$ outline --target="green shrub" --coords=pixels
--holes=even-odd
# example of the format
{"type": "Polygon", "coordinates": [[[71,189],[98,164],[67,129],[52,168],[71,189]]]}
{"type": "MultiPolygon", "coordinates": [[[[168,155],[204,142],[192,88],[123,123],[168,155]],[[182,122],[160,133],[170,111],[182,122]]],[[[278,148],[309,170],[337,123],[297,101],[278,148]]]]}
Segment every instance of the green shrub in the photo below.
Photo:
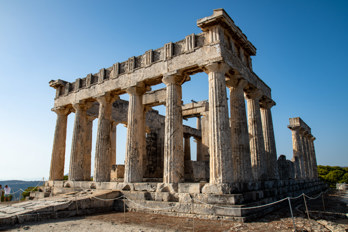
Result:
{"type": "Polygon", "coordinates": [[[23,200],[28,196],[30,195],[30,192],[34,191],[38,191],[38,187],[29,187],[25,189],[24,192],[22,192],[21,196],[22,194],[22,200],[23,200]]]}
{"type": "Polygon", "coordinates": [[[348,169],[347,167],[343,168],[338,166],[325,166],[319,165],[318,168],[318,174],[320,179],[325,182],[329,184],[330,187],[335,188],[336,184],[337,183],[341,183],[345,182],[348,183],[348,169]]]}

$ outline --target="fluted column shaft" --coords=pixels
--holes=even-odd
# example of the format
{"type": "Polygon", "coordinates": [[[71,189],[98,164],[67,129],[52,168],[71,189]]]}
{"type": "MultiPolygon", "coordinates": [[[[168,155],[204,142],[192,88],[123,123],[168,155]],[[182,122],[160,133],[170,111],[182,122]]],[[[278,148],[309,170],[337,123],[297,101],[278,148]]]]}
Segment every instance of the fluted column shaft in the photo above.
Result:
{"type": "Polygon", "coordinates": [[[299,128],[290,128],[292,133],[293,152],[293,159],[295,163],[295,178],[298,179],[302,179],[304,175],[304,168],[303,155],[301,146],[301,142],[299,128]]]}
{"type": "Polygon", "coordinates": [[[245,105],[244,92],[243,88],[246,86],[247,82],[241,79],[235,85],[230,87],[230,107],[231,119],[230,117],[231,125],[231,140],[232,158],[233,166],[234,174],[233,172],[235,182],[245,182],[253,180],[253,176],[251,166],[250,150],[248,129],[246,113],[245,105]]]}
{"type": "Polygon", "coordinates": [[[303,164],[304,168],[303,177],[305,179],[309,178],[309,170],[308,153],[308,149],[305,137],[306,132],[304,131],[300,131],[300,135],[302,148],[303,158],[303,164]]]}
{"type": "Polygon", "coordinates": [[[125,163],[125,167],[124,182],[129,183],[142,182],[143,178],[143,160],[145,156],[146,149],[146,145],[145,141],[146,137],[145,132],[145,115],[144,106],[142,102],[143,96],[145,92],[145,87],[142,83],[141,85],[128,88],[127,92],[129,95],[128,118],[127,133],[127,141],[125,163]]]}
{"type": "Polygon", "coordinates": [[[112,123],[111,136],[111,164],[114,165],[116,164],[116,144],[117,128],[117,123],[115,122],[112,123]]]}
{"type": "Polygon", "coordinates": [[[83,162],[84,162],[83,166],[84,172],[84,180],[90,180],[91,176],[91,160],[92,142],[92,136],[93,120],[96,118],[93,116],[87,116],[86,138],[85,152],[83,162]]]}
{"type": "Polygon", "coordinates": [[[311,149],[311,154],[312,166],[313,178],[317,179],[318,178],[317,163],[315,151],[314,144],[315,137],[311,137],[310,141],[309,142],[311,149]]]}
{"type": "Polygon", "coordinates": [[[191,155],[190,140],[190,135],[184,135],[184,158],[185,162],[187,160],[191,160],[191,155]]]}
{"type": "MultiPolygon", "coordinates": [[[[197,161],[202,161],[204,160],[202,150],[202,140],[203,139],[199,138],[194,137],[194,138],[196,142],[196,151],[197,161]]],[[[201,131],[201,116],[200,116],[198,117],[197,118],[197,130],[201,131]]],[[[201,134],[202,136],[202,131],[201,134]]]]}
{"type": "Polygon", "coordinates": [[[275,103],[272,101],[268,101],[266,100],[262,102],[261,113],[262,128],[264,140],[265,154],[266,162],[267,178],[272,180],[273,179],[279,179],[278,169],[277,164],[277,156],[275,140],[272,117],[271,108],[275,103]]]}
{"type": "Polygon", "coordinates": [[[85,167],[85,163],[84,161],[86,152],[87,140],[87,111],[88,107],[85,102],[81,102],[72,105],[75,110],[75,118],[74,125],[72,142],[70,158],[69,176],[69,180],[77,181],[81,181],[85,180],[85,175],[84,171],[85,167]]]}
{"type": "Polygon", "coordinates": [[[308,178],[311,179],[313,178],[313,172],[312,161],[311,152],[311,148],[309,140],[310,134],[306,134],[304,138],[306,144],[307,152],[308,171],[308,178]]]}
{"type": "Polygon", "coordinates": [[[209,131],[210,135],[209,140],[210,162],[210,184],[218,184],[229,183],[233,181],[233,172],[231,152],[231,133],[229,123],[226,89],[225,74],[228,70],[229,67],[225,64],[214,63],[206,66],[206,72],[208,73],[209,85],[209,131]]]}
{"type": "Polygon", "coordinates": [[[200,161],[208,161],[210,160],[209,151],[209,140],[210,136],[209,129],[209,114],[208,112],[204,112],[202,115],[201,122],[201,134],[202,138],[201,143],[202,141],[202,147],[201,154],[202,160],[200,161]]]}
{"type": "Polygon", "coordinates": [[[98,126],[97,136],[96,141],[95,162],[94,171],[94,181],[99,182],[106,182],[110,181],[110,174],[112,165],[111,162],[111,135],[112,121],[111,117],[112,109],[112,104],[117,98],[108,93],[104,95],[97,98],[97,100],[99,103],[98,126]]]}
{"type": "Polygon", "coordinates": [[[163,77],[163,81],[166,85],[166,105],[165,126],[164,149],[164,160],[163,183],[175,183],[184,182],[184,162],[183,139],[182,109],[182,91],[181,82],[183,77],[178,75],[170,75],[163,77]]]}
{"type": "Polygon", "coordinates": [[[64,176],[65,151],[66,145],[66,139],[67,121],[67,117],[71,110],[65,107],[64,107],[62,108],[57,108],[51,109],[57,114],[57,118],[54,137],[52,153],[50,169],[50,175],[49,180],[63,180],[64,176]]]}
{"type": "Polygon", "coordinates": [[[247,100],[248,114],[248,126],[250,143],[251,161],[254,179],[257,180],[263,180],[267,179],[267,169],[266,171],[267,164],[265,155],[264,142],[261,119],[260,110],[259,100],[262,94],[258,91],[252,93],[247,95],[248,96],[247,100]]]}

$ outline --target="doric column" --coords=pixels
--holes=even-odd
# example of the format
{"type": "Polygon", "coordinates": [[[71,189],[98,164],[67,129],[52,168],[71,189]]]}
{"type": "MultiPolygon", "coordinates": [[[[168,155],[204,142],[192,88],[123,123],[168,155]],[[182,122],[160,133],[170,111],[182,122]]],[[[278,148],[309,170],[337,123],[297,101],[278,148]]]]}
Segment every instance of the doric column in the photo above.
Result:
{"type": "MultiPolygon", "coordinates": [[[[196,153],[197,161],[202,161],[204,160],[202,150],[202,138],[194,137],[196,144],[196,153]]],[[[202,131],[202,130],[201,129],[201,116],[198,116],[197,119],[197,130],[202,131]]],[[[201,136],[202,134],[202,133],[201,131],[201,136]]]]}
{"type": "Polygon", "coordinates": [[[112,165],[116,164],[116,144],[117,128],[117,123],[113,121],[112,123],[111,134],[111,163],[112,165]]]}
{"type": "Polygon", "coordinates": [[[201,130],[202,144],[202,148],[201,153],[202,161],[209,161],[209,140],[210,136],[209,129],[209,112],[204,112],[203,114],[202,112],[201,125],[201,130]]]}
{"type": "Polygon", "coordinates": [[[113,96],[109,93],[106,93],[105,95],[97,97],[97,100],[99,104],[98,124],[98,128],[96,142],[95,160],[94,175],[94,181],[99,182],[106,182],[110,181],[110,174],[112,165],[111,162],[111,135],[112,121],[111,117],[112,109],[112,104],[119,96],[113,96]]]}
{"type": "Polygon", "coordinates": [[[262,94],[260,90],[254,90],[247,93],[248,120],[248,126],[250,143],[251,161],[254,178],[256,180],[263,180],[267,179],[266,159],[265,154],[264,146],[264,142],[260,112],[259,100],[262,94]]]}
{"type": "Polygon", "coordinates": [[[309,141],[309,145],[311,148],[311,153],[312,169],[312,175],[314,179],[317,179],[318,178],[317,163],[315,151],[314,145],[314,141],[316,138],[312,136],[311,137],[309,141]]]}
{"type": "Polygon", "coordinates": [[[184,134],[184,158],[185,162],[187,160],[191,160],[191,153],[190,142],[190,138],[191,136],[187,134],[184,134]]]}
{"type": "Polygon", "coordinates": [[[144,173],[143,172],[143,160],[145,156],[146,148],[145,121],[145,115],[144,106],[142,102],[143,95],[146,91],[143,83],[140,83],[136,86],[134,86],[127,89],[127,93],[129,94],[128,119],[127,134],[127,141],[125,161],[125,167],[124,182],[129,183],[142,182],[144,173]]]}
{"type": "Polygon", "coordinates": [[[304,166],[302,149],[301,145],[301,141],[300,136],[299,127],[292,127],[288,126],[292,133],[293,154],[293,159],[295,166],[295,178],[298,179],[302,179],[304,175],[304,166]]]}
{"type": "Polygon", "coordinates": [[[92,136],[93,120],[97,117],[93,116],[87,116],[86,138],[85,152],[83,160],[84,164],[83,163],[84,171],[84,180],[90,180],[91,176],[91,160],[92,142],[92,136]]]}
{"type": "Polygon", "coordinates": [[[304,138],[306,145],[307,151],[307,155],[308,171],[308,178],[311,179],[313,178],[313,170],[312,165],[311,148],[310,143],[309,139],[310,141],[310,136],[312,136],[308,133],[307,133],[304,138]]]}
{"type": "Polygon", "coordinates": [[[66,145],[66,139],[67,121],[67,117],[70,113],[70,109],[66,107],[61,107],[57,108],[53,108],[52,111],[56,112],[57,116],[53,145],[50,170],[50,175],[49,180],[63,180],[64,176],[65,151],[66,145]]]}
{"type": "Polygon", "coordinates": [[[173,74],[175,75],[170,75],[164,76],[162,81],[166,84],[166,104],[165,127],[164,150],[164,160],[163,183],[175,183],[184,182],[184,163],[183,140],[183,135],[182,112],[182,89],[181,85],[183,78],[182,76],[173,74]]]}
{"type": "Polygon", "coordinates": [[[251,167],[250,149],[248,129],[246,113],[245,104],[244,92],[243,88],[247,85],[247,81],[241,79],[230,81],[230,111],[231,115],[230,119],[231,129],[231,140],[232,158],[234,174],[234,182],[247,182],[253,180],[253,175],[251,167]]]}
{"type": "Polygon", "coordinates": [[[188,134],[184,134],[184,166],[185,180],[193,181],[193,169],[191,159],[190,139],[191,136],[188,134]]]}
{"type": "Polygon", "coordinates": [[[231,132],[229,124],[228,110],[226,90],[225,74],[229,68],[226,64],[213,63],[206,66],[204,71],[208,73],[209,85],[209,135],[210,133],[209,141],[210,163],[210,184],[216,184],[231,183],[233,180],[233,172],[231,152],[231,132]]]}
{"type": "Polygon", "coordinates": [[[72,141],[70,159],[69,176],[69,180],[77,181],[81,181],[86,180],[84,171],[85,169],[85,163],[84,161],[86,152],[87,142],[87,110],[91,104],[82,100],[81,102],[72,105],[75,110],[75,117],[72,141]]]}
{"type": "Polygon", "coordinates": [[[274,100],[268,99],[263,99],[260,104],[261,108],[261,114],[262,128],[264,140],[265,153],[266,163],[266,168],[268,176],[268,179],[279,179],[277,164],[277,156],[275,140],[274,133],[272,116],[271,109],[275,104],[274,100]]]}
{"type": "Polygon", "coordinates": [[[306,142],[306,134],[309,132],[307,132],[301,128],[300,131],[300,137],[302,146],[303,160],[303,164],[304,168],[303,177],[304,179],[308,179],[309,177],[309,168],[308,151],[308,144],[306,142]]]}

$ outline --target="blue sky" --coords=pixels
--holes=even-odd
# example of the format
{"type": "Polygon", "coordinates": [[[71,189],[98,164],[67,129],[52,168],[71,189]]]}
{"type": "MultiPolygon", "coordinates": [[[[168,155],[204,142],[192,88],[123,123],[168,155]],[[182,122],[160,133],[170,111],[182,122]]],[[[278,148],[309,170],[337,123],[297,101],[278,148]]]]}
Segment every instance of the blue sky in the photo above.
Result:
{"type": "MultiPolygon", "coordinates": [[[[278,103],[272,110],[278,155],[285,154],[289,160],[292,156],[291,131],[287,129],[288,118],[300,116],[312,129],[313,135],[317,138],[315,142],[318,164],[348,166],[347,132],[348,94],[346,89],[348,85],[347,59],[348,49],[348,1],[299,1],[295,0],[283,1],[234,1],[98,1],[84,0],[78,1],[0,0],[0,97],[1,101],[0,116],[0,179],[40,179],[48,177],[56,116],[51,110],[55,93],[47,83],[53,79],[62,79],[72,82],[77,78],[85,77],[89,73],[96,73],[99,69],[141,54],[150,49],[156,49],[171,41],[175,42],[192,33],[200,33],[200,29],[196,26],[196,20],[212,14],[213,9],[224,8],[257,49],[257,55],[253,59],[254,72],[271,87],[273,99],[278,103]]],[[[192,99],[203,100],[208,98],[208,86],[205,73],[191,77],[193,81],[183,84],[183,99],[186,104],[192,99]]],[[[119,124],[117,144],[117,163],[123,163],[126,128],[119,124]]],[[[68,124],[66,167],[66,173],[68,169],[74,115],[70,114],[68,124]]],[[[184,124],[196,124],[192,119],[184,124]]],[[[97,129],[95,120],[94,131],[97,129]]]]}

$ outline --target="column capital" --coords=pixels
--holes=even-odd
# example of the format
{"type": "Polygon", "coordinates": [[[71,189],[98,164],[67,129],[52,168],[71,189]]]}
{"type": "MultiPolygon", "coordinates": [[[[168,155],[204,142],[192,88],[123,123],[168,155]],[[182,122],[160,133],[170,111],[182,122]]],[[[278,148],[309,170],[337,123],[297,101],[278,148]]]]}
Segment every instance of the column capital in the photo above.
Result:
{"type": "Polygon", "coordinates": [[[176,73],[170,74],[172,73],[166,73],[168,74],[164,74],[163,77],[162,82],[167,85],[174,84],[180,85],[185,81],[186,77],[180,73],[176,73]]]}
{"type": "Polygon", "coordinates": [[[307,136],[308,134],[308,130],[307,132],[304,128],[300,127],[300,131],[299,129],[301,135],[303,136],[307,136]]]}
{"type": "MultiPolygon", "coordinates": [[[[248,81],[242,78],[229,78],[226,82],[227,87],[231,89],[232,88],[243,89],[248,85],[248,81]]],[[[240,76],[242,75],[237,75],[240,76]]]]}
{"type": "Polygon", "coordinates": [[[91,115],[87,115],[87,119],[88,121],[92,121],[97,118],[97,116],[91,115]]]}
{"type": "Polygon", "coordinates": [[[99,104],[103,104],[112,103],[120,98],[118,97],[120,96],[110,93],[111,92],[107,92],[102,95],[97,96],[96,99],[97,100],[99,104]]]}
{"type": "Polygon", "coordinates": [[[71,112],[71,107],[67,106],[62,106],[64,107],[55,107],[51,109],[54,112],[58,115],[69,115],[71,112]]]}
{"type": "Polygon", "coordinates": [[[261,99],[260,102],[260,107],[264,108],[265,109],[270,109],[277,104],[271,99],[266,97],[265,97],[261,99]]]}
{"type": "Polygon", "coordinates": [[[131,95],[143,95],[146,91],[146,87],[144,83],[143,82],[139,82],[141,83],[138,83],[134,86],[132,86],[128,88],[127,88],[126,92],[131,95]]]}
{"type": "Polygon", "coordinates": [[[184,133],[183,136],[185,138],[190,138],[192,136],[190,134],[184,133]]]}
{"type": "Polygon", "coordinates": [[[246,92],[246,96],[248,99],[252,99],[256,100],[261,98],[262,94],[262,91],[258,89],[254,88],[250,89],[248,89],[244,92],[246,92]]]}
{"type": "Polygon", "coordinates": [[[82,100],[76,103],[73,103],[72,106],[76,111],[79,110],[86,110],[90,108],[92,106],[93,102],[84,100],[82,100]]]}
{"type": "Polygon", "coordinates": [[[312,134],[308,133],[305,135],[310,141],[313,136],[312,134]]]}
{"type": "Polygon", "coordinates": [[[299,132],[300,127],[298,126],[293,126],[289,125],[287,126],[290,130],[294,131],[298,131],[299,132]]]}
{"type": "Polygon", "coordinates": [[[224,74],[229,71],[230,67],[230,66],[225,63],[213,62],[214,63],[210,63],[204,66],[203,70],[208,74],[211,72],[223,72],[224,74]]]}

